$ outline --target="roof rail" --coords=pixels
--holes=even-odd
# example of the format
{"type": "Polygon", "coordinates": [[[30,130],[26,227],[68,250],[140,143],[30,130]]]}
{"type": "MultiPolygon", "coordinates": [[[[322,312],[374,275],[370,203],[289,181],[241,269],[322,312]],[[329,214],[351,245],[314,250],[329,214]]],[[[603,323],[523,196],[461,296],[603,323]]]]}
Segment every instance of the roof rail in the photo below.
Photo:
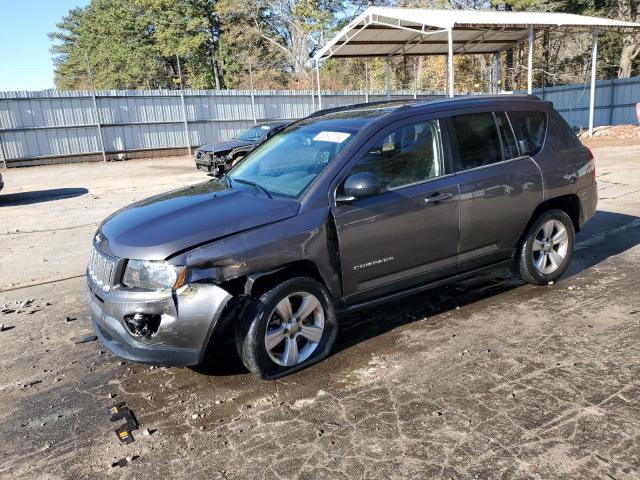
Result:
{"type": "Polygon", "coordinates": [[[330,113],[345,111],[379,105],[380,106],[387,104],[403,104],[412,102],[420,100],[406,99],[399,99],[395,100],[387,100],[365,103],[352,104],[343,106],[319,110],[311,114],[306,118],[314,117],[330,113]]]}
{"type": "Polygon", "coordinates": [[[386,105],[390,106],[407,107],[411,105],[419,105],[431,101],[470,101],[494,100],[498,98],[501,100],[509,100],[524,99],[541,101],[540,97],[534,94],[516,94],[512,95],[498,94],[492,94],[488,95],[463,95],[452,98],[446,97],[442,95],[433,95],[423,96],[417,99],[408,98],[406,99],[386,100],[364,103],[360,103],[319,110],[310,114],[307,118],[311,118],[327,114],[364,108],[377,106],[382,107],[386,105]]]}

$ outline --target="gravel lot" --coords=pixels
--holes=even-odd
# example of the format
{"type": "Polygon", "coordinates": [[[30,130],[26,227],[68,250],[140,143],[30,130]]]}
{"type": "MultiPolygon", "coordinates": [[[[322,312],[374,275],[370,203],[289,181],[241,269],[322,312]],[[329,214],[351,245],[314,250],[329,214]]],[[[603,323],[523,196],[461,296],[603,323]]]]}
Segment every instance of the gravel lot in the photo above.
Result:
{"type": "Polygon", "coordinates": [[[84,269],[93,233],[101,218],[134,200],[204,179],[187,157],[113,163],[52,166],[3,171],[6,187],[0,194],[0,307],[7,304],[0,320],[7,330],[0,332],[0,479],[186,478],[199,479],[279,478],[283,479],[424,478],[640,479],[640,146],[595,149],[601,200],[596,217],[578,237],[576,256],[569,273],[556,285],[545,287],[524,286],[505,272],[496,272],[344,318],[334,354],[319,365],[278,381],[264,382],[245,372],[230,342],[219,342],[216,364],[203,374],[188,369],[156,368],[122,362],[96,343],[74,343],[92,332],[84,299],[84,269]],[[131,445],[120,445],[106,414],[108,406],[126,400],[141,424],[131,445]],[[112,467],[112,463],[129,456],[129,465],[112,467]]]}

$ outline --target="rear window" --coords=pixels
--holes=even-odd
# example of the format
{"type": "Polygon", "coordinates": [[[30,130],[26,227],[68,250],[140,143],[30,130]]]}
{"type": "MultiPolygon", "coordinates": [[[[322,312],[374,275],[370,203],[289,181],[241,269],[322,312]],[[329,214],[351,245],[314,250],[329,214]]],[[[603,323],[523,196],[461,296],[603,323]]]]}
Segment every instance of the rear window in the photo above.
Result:
{"type": "Polygon", "coordinates": [[[572,149],[581,146],[576,134],[573,130],[561,116],[560,114],[555,111],[551,111],[549,114],[549,126],[547,135],[548,139],[547,141],[550,147],[554,151],[572,149]]]}
{"type": "Polygon", "coordinates": [[[525,111],[511,111],[509,116],[515,129],[520,131],[520,138],[527,142],[530,150],[530,155],[535,155],[540,151],[544,143],[547,123],[547,117],[546,113],[537,111],[523,112],[525,111]]]}
{"type": "Polygon", "coordinates": [[[459,163],[458,170],[464,170],[478,167],[502,161],[501,145],[493,114],[492,112],[484,112],[451,117],[458,148],[459,158],[459,163]]]}

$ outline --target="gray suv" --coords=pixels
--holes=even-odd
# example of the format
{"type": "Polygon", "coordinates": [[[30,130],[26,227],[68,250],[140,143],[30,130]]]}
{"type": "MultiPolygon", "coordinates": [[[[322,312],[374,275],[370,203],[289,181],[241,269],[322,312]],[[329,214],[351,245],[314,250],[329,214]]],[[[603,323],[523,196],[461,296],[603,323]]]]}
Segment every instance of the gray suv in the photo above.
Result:
{"type": "Polygon", "coordinates": [[[269,379],[301,369],[327,356],[336,337],[339,314],[409,295],[490,268],[508,265],[526,282],[544,286],[558,279],[568,267],[574,247],[575,233],[593,216],[597,201],[594,158],[550,104],[533,96],[464,97],[416,102],[367,104],[323,111],[294,123],[258,147],[222,178],[148,198],[113,214],[103,222],[96,234],[87,273],[88,299],[96,332],[104,345],[128,360],[164,365],[191,366],[205,362],[212,341],[233,332],[240,357],[247,369],[269,379]]]}

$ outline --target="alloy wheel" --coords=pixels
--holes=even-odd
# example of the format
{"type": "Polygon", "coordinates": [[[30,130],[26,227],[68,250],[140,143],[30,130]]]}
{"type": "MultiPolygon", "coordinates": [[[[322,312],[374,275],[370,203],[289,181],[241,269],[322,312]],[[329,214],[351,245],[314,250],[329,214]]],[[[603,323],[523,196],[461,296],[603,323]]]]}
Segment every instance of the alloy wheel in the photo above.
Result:
{"type": "Polygon", "coordinates": [[[303,362],[309,358],[319,345],[323,335],[325,324],[324,310],[320,301],[315,295],[307,292],[295,292],[280,300],[270,315],[267,325],[264,342],[266,350],[271,360],[281,366],[294,366],[303,362]]]}
{"type": "Polygon", "coordinates": [[[551,219],[542,224],[535,236],[532,247],[533,264],[538,271],[546,275],[553,273],[561,266],[567,254],[569,243],[569,239],[566,227],[559,220],[551,219]]]}

